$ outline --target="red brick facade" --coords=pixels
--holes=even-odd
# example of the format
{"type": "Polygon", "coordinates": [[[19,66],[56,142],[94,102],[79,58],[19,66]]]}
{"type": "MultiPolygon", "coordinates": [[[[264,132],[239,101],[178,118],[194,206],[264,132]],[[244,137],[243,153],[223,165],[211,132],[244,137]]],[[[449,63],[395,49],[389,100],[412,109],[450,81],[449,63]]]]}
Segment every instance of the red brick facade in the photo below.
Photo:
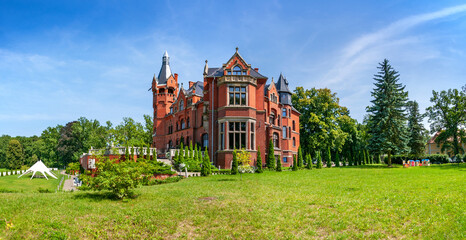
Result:
{"type": "Polygon", "coordinates": [[[267,86],[267,78],[259,73],[257,68],[253,68],[237,52],[221,67],[209,68],[206,61],[202,82],[190,82],[187,90],[179,87],[177,74],[172,74],[169,65],[169,58],[166,52],[163,58],[163,64],[158,77],[154,77],[152,83],[154,118],[154,129],[153,142],[159,153],[165,153],[168,149],[178,147],[182,141],[185,146],[191,142],[208,149],[210,159],[216,167],[231,169],[232,154],[233,150],[242,148],[251,153],[252,160],[250,164],[255,164],[258,147],[261,151],[263,164],[265,163],[269,139],[273,139],[275,147],[275,155],[281,159],[283,166],[290,166],[293,162],[293,155],[296,155],[299,145],[299,112],[291,106],[291,93],[287,81],[281,74],[277,83],[272,82],[267,86]]]}

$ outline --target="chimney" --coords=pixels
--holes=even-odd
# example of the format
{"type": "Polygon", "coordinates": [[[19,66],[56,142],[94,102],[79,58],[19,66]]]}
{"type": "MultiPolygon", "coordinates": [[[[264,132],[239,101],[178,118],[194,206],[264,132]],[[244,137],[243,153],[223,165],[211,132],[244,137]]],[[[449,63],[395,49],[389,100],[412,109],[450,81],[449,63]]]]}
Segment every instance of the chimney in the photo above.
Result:
{"type": "Polygon", "coordinates": [[[194,84],[194,82],[190,81],[189,82],[189,88],[191,88],[194,84]]]}
{"type": "Polygon", "coordinates": [[[257,73],[259,70],[259,68],[254,68],[254,69],[257,73]]]}
{"type": "Polygon", "coordinates": [[[174,74],[175,80],[176,82],[178,79],[178,74],[176,73],[174,74]]]}

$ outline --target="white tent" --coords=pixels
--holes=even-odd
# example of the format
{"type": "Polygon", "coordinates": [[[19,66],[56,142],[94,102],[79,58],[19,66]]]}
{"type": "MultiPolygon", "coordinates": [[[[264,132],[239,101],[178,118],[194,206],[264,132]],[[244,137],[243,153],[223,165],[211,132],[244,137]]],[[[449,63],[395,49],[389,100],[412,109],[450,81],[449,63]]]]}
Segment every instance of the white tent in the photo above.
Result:
{"type": "Polygon", "coordinates": [[[56,179],[58,178],[45,166],[45,164],[40,160],[37,162],[25,172],[18,177],[18,178],[28,173],[33,172],[33,174],[31,178],[32,179],[36,173],[37,172],[41,172],[45,177],[48,181],[48,179],[45,173],[46,173],[50,176],[56,179]]]}

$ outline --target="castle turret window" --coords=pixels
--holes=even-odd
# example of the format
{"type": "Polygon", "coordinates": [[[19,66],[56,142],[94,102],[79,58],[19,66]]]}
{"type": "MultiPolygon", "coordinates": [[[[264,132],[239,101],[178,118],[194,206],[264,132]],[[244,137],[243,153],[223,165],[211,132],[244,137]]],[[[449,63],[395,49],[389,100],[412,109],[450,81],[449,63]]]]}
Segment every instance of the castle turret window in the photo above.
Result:
{"type": "Polygon", "coordinates": [[[229,138],[229,149],[246,149],[246,122],[229,122],[229,130],[228,134],[229,138]]]}
{"type": "Polygon", "coordinates": [[[246,87],[244,86],[230,86],[229,89],[229,105],[246,105],[246,87]]]}

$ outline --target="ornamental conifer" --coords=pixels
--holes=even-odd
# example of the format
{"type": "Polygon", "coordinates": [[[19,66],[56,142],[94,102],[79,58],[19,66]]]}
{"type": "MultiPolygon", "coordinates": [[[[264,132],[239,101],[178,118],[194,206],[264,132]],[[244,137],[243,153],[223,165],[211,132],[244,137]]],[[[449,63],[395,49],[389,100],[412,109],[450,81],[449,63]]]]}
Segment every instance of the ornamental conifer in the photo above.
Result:
{"type": "Polygon", "coordinates": [[[238,166],[237,155],[236,148],[233,152],[233,158],[232,163],[231,174],[234,175],[238,174],[238,166]]]}
{"type": "Polygon", "coordinates": [[[303,162],[303,158],[301,146],[299,146],[298,149],[298,167],[301,168],[304,166],[303,162]]]}
{"type": "Polygon", "coordinates": [[[274,149],[274,145],[272,139],[270,139],[268,149],[268,153],[267,158],[266,165],[269,170],[271,170],[275,168],[275,162],[274,149]]]}
{"type": "Polygon", "coordinates": [[[191,140],[190,142],[188,156],[189,161],[192,161],[194,159],[193,152],[194,154],[193,149],[193,145],[191,140]]]}
{"type": "Polygon", "coordinates": [[[340,167],[340,158],[339,153],[340,152],[336,151],[335,158],[335,163],[336,167],[340,167]]]}
{"type": "Polygon", "coordinates": [[[276,171],[281,172],[282,170],[282,165],[280,157],[277,157],[276,159],[277,163],[276,167],[276,171]]]}
{"type": "Polygon", "coordinates": [[[208,152],[207,151],[207,146],[205,149],[204,156],[201,169],[201,175],[203,176],[207,176],[211,175],[211,165],[208,152]]]}
{"type": "Polygon", "coordinates": [[[306,156],[306,160],[305,158],[307,164],[306,167],[308,169],[312,169],[312,159],[311,154],[307,154],[306,156]]]}
{"type": "Polygon", "coordinates": [[[260,146],[258,146],[257,156],[256,167],[256,173],[261,173],[263,172],[262,167],[262,161],[261,157],[260,146]]]}
{"type": "Polygon", "coordinates": [[[298,169],[298,162],[296,156],[297,155],[293,155],[293,162],[292,171],[297,171],[298,169]]]}
{"type": "Polygon", "coordinates": [[[318,169],[322,169],[323,165],[320,151],[318,151],[317,154],[317,164],[316,168],[318,169]]]}

